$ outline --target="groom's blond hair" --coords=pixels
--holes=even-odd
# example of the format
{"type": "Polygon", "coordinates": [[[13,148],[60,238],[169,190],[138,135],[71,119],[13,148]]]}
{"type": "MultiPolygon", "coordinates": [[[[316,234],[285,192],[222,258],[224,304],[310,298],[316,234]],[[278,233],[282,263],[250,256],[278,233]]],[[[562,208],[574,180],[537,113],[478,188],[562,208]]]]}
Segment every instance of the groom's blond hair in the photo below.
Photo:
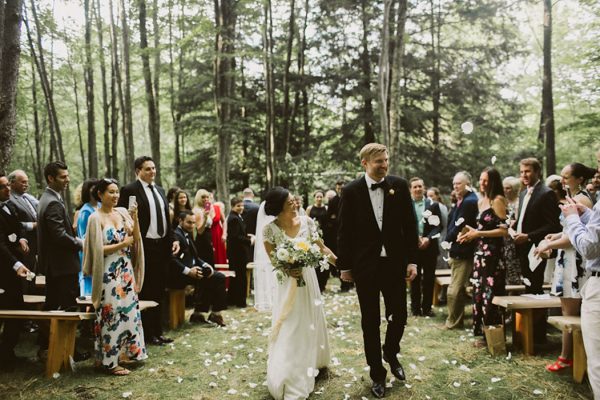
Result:
{"type": "Polygon", "coordinates": [[[362,148],[359,153],[361,161],[364,160],[368,161],[375,156],[382,153],[386,153],[389,151],[385,145],[377,143],[369,143],[362,148]]]}

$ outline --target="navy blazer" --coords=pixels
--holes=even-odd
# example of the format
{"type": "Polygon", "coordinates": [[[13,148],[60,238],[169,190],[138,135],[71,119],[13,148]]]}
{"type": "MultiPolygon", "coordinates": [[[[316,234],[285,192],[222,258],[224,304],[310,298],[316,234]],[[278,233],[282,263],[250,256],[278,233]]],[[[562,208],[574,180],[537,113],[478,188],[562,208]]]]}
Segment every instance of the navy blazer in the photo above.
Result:
{"type": "Polygon", "coordinates": [[[174,231],[175,239],[179,241],[180,245],[179,253],[172,255],[173,265],[181,275],[185,268],[191,268],[195,266],[201,266],[206,262],[199,258],[192,237],[189,237],[189,245],[186,239],[184,230],[178,225],[174,231]]]}
{"type": "Polygon", "coordinates": [[[351,270],[355,281],[374,272],[383,245],[389,258],[398,265],[400,274],[404,276],[407,264],[417,264],[418,238],[417,221],[406,179],[394,176],[386,176],[387,187],[384,191],[383,220],[382,230],[380,230],[375,217],[365,176],[349,183],[343,188],[339,206],[338,223],[338,258],[337,265],[340,270],[351,270]]]}
{"type": "Polygon", "coordinates": [[[450,253],[450,257],[460,259],[468,259],[473,258],[476,241],[461,244],[457,243],[457,236],[466,225],[477,228],[478,202],[478,196],[473,192],[469,192],[463,199],[459,206],[453,207],[449,214],[447,230],[446,241],[451,243],[450,253]],[[458,225],[455,223],[462,218],[465,219],[458,225]]]}

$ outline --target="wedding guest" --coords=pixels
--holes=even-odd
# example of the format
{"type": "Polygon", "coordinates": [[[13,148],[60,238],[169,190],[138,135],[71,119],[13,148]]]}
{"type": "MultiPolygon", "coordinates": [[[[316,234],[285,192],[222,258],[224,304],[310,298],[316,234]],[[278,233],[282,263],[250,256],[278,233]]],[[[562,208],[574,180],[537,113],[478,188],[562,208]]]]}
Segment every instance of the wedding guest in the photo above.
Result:
{"type": "Polygon", "coordinates": [[[598,169],[592,179],[591,184],[596,197],[595,200],[596,203],[600,201],[600,169],[598,169]]]}
{"type": "MultiPolygon", "coordinates": [[[[506,285],[518,285],[522,284],[521,268],[517,256],[514,240],[510,235],[506,235],[503,240],[503,255],[502,257],[505,263],[506,271],[506,285]]],[[[507,219],[509,222],[509,226],[511,226],[516,222],[519,200],[519,195],[521,184],[519,179],[515,177],[510,176],[503,179],[502,183],[503,187],[504,196],[507,201],[507,219]]]]}
{"type": "MultiPolygon", "coordinates": [[[[494,296],[505,295],[505,268],[502,257],[503,238],[507,233],[508,227],[506,223],[507,211],[507,202],[504,196],[501,177],[497,170],[493,168],[485,168],[481,175],[485,183],[484,187],[485,193],[479,203],[479,213],[477,229],[467,226],[465,231],[459,233],[457,240],[460,244],[475,242],[477,247],[474,254],[473,269],[473,335],[478,336],[483,336],[483,327],[502,324],[502,315],[497,306],[492,303],[494,296]]],[[[485,339],[475,342],[475,346],[485,346],[485,339]]]]}
{"type": "Polygon", "coordinates": [[[504,196],[508,203],[508,209],[509,215],[512,219],[516,219],[516,214],[518,210],[519,198],[519,193],[521,188],[521,184],[519,178],[508,176],[503,179],[503,188],[504,196]]]}
{"type": "Polygon", "coordinates": [[[228,264],[227,257],[226,242],[227,234],[226,229],[225,208],[223,203],[219,202],[214,202],[212,206],[214,212],[211,229],[212,239],[212,244],[214,251],[214,260],[215,264],[228,264]]]}
{"type": "MultiPolygon", "coordinates": [[[[552,286],[554,294],[566,298],[580,298],[580,289],[584,284],[587,277],[584,275],[585,267],[585,262],[579,253],[575,251],[568,238],[566,223],[561,213],[561,224],[564,230],[559,233],[547,235],[537,248],[535,254],[547,259],[551,250],[557,250],[552,286]]],[[[561,172],[561,184],[567,193],[575,194],[570,199],[588,209],[592,209],[592,203],[588,193],[581,189],[587,180],[593,176],[595,170],[575,162],[564,167],[561,172]]],[[[555,362],[546,366],[546,370],[550,372],[556,372],[573,366],[572,355],[572,333],[565,329],[563,335],[561,354],[555,362]]],[[[563,315],[578,315],[580,310],[570,310],[565,307],[563,315]]],[[[565,198],[561,203],[566,205],[569,201],[565,198]]]]}
{"type": "MultiPolygon", "coordinates": [[[[7,176],[10,186],[10,197],[11,203],[17,208],[17,217],[23,229],[23,236],[28,242],[29,252],[23,256],[23,262],[33,271],[37,273],[37,207],[39,202],[35,197],[28,193],[29,185],[28,175],[23,170],[15,170],[7,176]]],[[[28,294],[34,285],[34,282],[24,283],[24,294],[28,294]]],[[[25,279],[20,281],[27,282],[25,279]]]]}
{"type": "MultiPolygon", "coordinates": [[[[306,214],[316,222],[318,229],[320,229],[323,234],[325,230],[327,223],[327,208],[324,202],[324,193],[318,189],[313,195],[314,203],[306,209],[306,214]]],[[[321,270],[317,268],[317,276],[319,284],[319,287],[322,293],[325,291],[326,285],[330,274],[328,269],[321,270]]]]}
{"type": "MultiPolygon", "coordinates": [[[[0,309],[9,310],[25,309],[23,298],[23,287],[22,282],[31,271],[23,264],[24,257],[29,251],[28,242],[24,235],[22,223],[17,219],[17,209],[10,199],[11,190],[8,179],[4,173],[0,171],[0,287],[3,292],[0,296],[0,309]]],[[[0,370],[7,372],[13,371],[18,360],[14,350],[18,342],[23,320],[17,319],[8,319],[0,322],[3,329],[0,338],[0,370]]]]}
{"type": "MultiPolygon", "coordinates": [[[[257,216],[260,206],[254,202],[254,191],[250,188],[245,188],[243,191],[244,210],[242,214],[242,217],[246,225],[246,230],[248,234],[252,235],[256,235],[257,216]]],[[[252,245],[250,249],[250,256],[249,261],[253,261],[254,255],[254,245],[252,245]]]]}
{"type": "MultiPolygon", "coordinates": [[[[98,180],[94,178],[91,178],[83,182],[81,192],[81,201],[82,205],[79,211],[76,223],[77,229],[76,228],[77,237],[84,241],[87,231],[89,216],[96,211],[98,207],[98,203],[94,191],[98,180]]],[[[79,273],[79,278],[80,296],[90,296],[92,292],[92,277],[83,275],[83,251],[79,251],[79,257],[82,268],[79,273]]]]}
{"type": "Polygon", "coordinates": [[[77,223],[79,215],[79,212],[82,206],[83,206],[82,195],[83,182],[76,186],[72,196],[73,200],[73,205],[75,209],[73,216],[72,222],[73,224],[73,229],[76,233],[77,229],[77,223]]]}
{"type": "Polygon", "coordinates": [[[214,214],[214,210],[210,202],[209,192],[204,189],[199,189],[196,193],[194,201],[194,206],[192,210],[196,218],[196,231],[195,244],[198,252],[198,256],[209,264],[214,265],[214,250],[212,244],[212,232],[211,232],[214,214]]]}
{"type": "Polygon", "coordinates": [[[302,196],[300,195],[294,195],[294,200],[297,211],[299,216],[306,216],[307,214],[304,208],[303,207],[304,201],[302,196]]]}
{"type": "MultiPolygon", "coordinates": [[[[45,272],[46,278],[46,295],[44,310],[78,310],[76,299],[79,295],[79,276],[80,264],[78,254],[82,247],[84,241],[77,237],[73,228],[73,223],[70,219],[64,204],[63,193],[70,183],[69,171],[67,165],[61,161],[55,161],[47,164],[44,169],[44,175],[47,186],[40,199],[38,210],[37,232],[38,246],[38,262],[41,270],[45,272]]],[[[48,324],[40,324],[40,332],[39,341],[40,345],[39,358],[43,360],[46,356],[48,346],[49,330],[48,324]]],[[[75,361],[87,358],[88,354],[76,352],[74,356],[75,361]]]]}
{"type": "MultiPolygon", "coordinates": [[[[325,246],[331,250],[335,254],[337,254],[337,239],[339,224],[339,205],[341,192],[345,182],[340,180],[335,183],[335,196],[328,201],[327,210],[327,219],[326,228],[323,233],[323,238],[325,246]]],[[[347,292],[354,286],[353,282],[344,281],[340,279],[340,292],[347,292]]],[[[340,274],[339,270],[336,268],[331,268],[331,274],[339,278],[340,274]]]]}
{"type": "Polygon", "coordinates": [[[84,273],[92,278],[92,302],[96,311],[96,318],[94,322],[96,367],[103,368],[110,375],[121,376],[128,375],[130,370],[120,365],[141,361],[147,358],[138,295],[144,283],[144,249],[137,214],[137,207],[133,206],[130,210],[117,206],[119,199],[119,188],[116,180],[105,178],[96,183],[94,197],[101,205],[98,210],[90,215],[84,246],[85,257],[84,262],[84,273]]]}
{"type": "MultiPolygon", "coordinates": [[[[174,187],[169,188],[168,192],[167,190],[166,198],[169,205],[169,211],[170,219],[172,222],[173,218],[173,212],[175,205],[177,197],[176,198],[176,193],[180,191],[182,189],[174,185],[174,187]]],[[[173,224],[174,227],[177,224],[173,224]]]]}
{"type": "Polygon", "coordinates": [[[417,256],[417,275],[410,285],[411,297],[411,308],[413,316],[433,316],[432,305],[436,263],[439,252],[438,243],[438,239],[441,235],[442,224],[439,203],[433,202],[428,198],[424,196],[425,188],[423,180],[417,177],[412,177],[409,182],[409,187],[417,221],[419,240],[417,256]]]}
{"type": "Polygon", "coordinates": [[[447,298],[448,316],[444,325],[446,329],[463,329],[464,309],[466,301],[466,286],[471,275],[473,265],[474,243],[459,243],[457,239],[460,232],[466,227],[475,227],[478,213],[478,200],[477,196],[470,187],[471,176],[467,171],[460,171],[453,177],[453,191],[456,198],[456,206],[450,210],[446,241],[451,243],[449,264],[451,268],[451,281],[447,290],[447,298]]]}
{"type": "Polygon", "coordinates": [[[235,271],[235,277],[230,278],[230,282],[228,294],[228,301],[230,305],[234,305],[245,309],[246,305],[247,275],[246,274],[247,264],[250,258],[250,247],[253,243],[253,236],[249,236],[246,231],[246,225],[241,215],[244,209],[244,203],[242,199],[236,197],[231,200],[231,211],[227,220],[228,231],[227,240],[227,256],[229,260],[229,269],[235,271]]]}
{"type": "Polygon", "coordinates": [[[179,224],[179,216],[182,211],[187,210],[191,210],[191,203],[188,195],[186,191],[179,189],[173,196],[173,207],[170,211],[170,215],[172,226],[177,227],[179,224]]]}
{"type": "Polygon", "coordinates": [[[226,299],[225,276],[199,257],[194,244],[193,237],[196,226],[196,218],[191,210],[182,210],[179,215],[179,224],[175,229],[175,234],[180,244],[180,251],[173,256],[173,263],[177,266],[176,270],[180,273],[175,275],[172,287],[181,288],[188,284],[194,285],[194,311],[190,318],[190,323],[205,323],[212,322],[222,327],[226,325],[221,312],[226,309],[226,299]],[[208,318],[206,314],[210,311],[208,318]]]}
{"type": "Polygon", "coordinates": [[[128,207],[129,197],[134,196],[137,204],[137,210],[145,260],[144,272],[144,284],[139,296],[140,300],[149,300],[157,302],[158,306],[147,309],[142,312],[144,343],[151,345],[163,345],[174,340],[164,336],[161,318],[163,299],[170,265],[171,255],[179,251],[179,243],[175,240],[173,230],[169,218],[169,209],[163,188],[155,183],[156,167],[152,158],[147,156],[140,156],[133,162],[137,179],[121,188],[118,206],[124,208],[128,207]]]}
{"type": "MultiPolygon", "coordinates": [[[[561,206],[562,212],[565,217],[569,239],[575,249],[586,261],[586,269],[591,276],[581,290],[582,303],[581,310],[581,325],[584,344],[587,357],[587,373],[595,398],[600,398],[600,315],[597,311],[600,307],[600,203],[596,203],[592,211],[571,201],[567,205],[561,206]]],[[[598,166],[600,169],[600,150],[596,153],[598,160],[598,166]]]]}
{"type": "MultiPolygon", "coordinates": [[[[441,217],[441,240],[438,240],[438,255],[436,264],[436,268],[447,268],[447,263],[444,258],[447,258],[447,250],[442,248],[441,244],[447,233],[448,214],[449,212],[448,208],[445,204],[440,192],[439,188],[435,187],[431,187],[427,189],[427,197],[432,201],[437,203],[440,209],[441,217]]],[[[445,299],[445,293],[444,296],[445,299]]]]}

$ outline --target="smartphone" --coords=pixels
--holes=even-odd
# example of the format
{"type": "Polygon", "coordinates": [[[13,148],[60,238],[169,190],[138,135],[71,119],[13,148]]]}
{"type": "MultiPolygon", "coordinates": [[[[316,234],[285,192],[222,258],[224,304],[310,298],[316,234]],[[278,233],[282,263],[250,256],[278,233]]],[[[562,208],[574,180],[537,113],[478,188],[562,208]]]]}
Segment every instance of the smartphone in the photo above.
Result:
{"type": "Polygon", "coordinates": [[[206,211],[210,211],[211,203],[207,201],[204,206],[204,208],[206,211]]]}
{"type": "Polygon", "coordinates": [[[128,209],[130,210],[134,208],[136,204],[136,196],[132,195],[133,196],[129,196],[128,201],[128,209]]]}

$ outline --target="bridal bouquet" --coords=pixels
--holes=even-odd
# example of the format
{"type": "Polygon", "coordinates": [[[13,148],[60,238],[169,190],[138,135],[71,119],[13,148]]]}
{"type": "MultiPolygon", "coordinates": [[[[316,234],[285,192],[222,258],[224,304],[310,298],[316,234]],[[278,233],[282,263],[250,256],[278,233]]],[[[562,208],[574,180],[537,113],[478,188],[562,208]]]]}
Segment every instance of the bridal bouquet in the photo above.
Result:
{"type": "MultiPolygon", "coordinates": [[[[321,271],[328,269],[329,265],[327,257],[321,253],[320,247],[312,240],[302,238],[290,239],[286,238],[275,247],[271,254],[271,258],[273,266],[280,284],[283,283],[288,271],[292,269],[303,268],[313,268],[320,267],[321,271]]],[[[296,278],[299,288],[307,285],[302,276],[296,278]]]]}

